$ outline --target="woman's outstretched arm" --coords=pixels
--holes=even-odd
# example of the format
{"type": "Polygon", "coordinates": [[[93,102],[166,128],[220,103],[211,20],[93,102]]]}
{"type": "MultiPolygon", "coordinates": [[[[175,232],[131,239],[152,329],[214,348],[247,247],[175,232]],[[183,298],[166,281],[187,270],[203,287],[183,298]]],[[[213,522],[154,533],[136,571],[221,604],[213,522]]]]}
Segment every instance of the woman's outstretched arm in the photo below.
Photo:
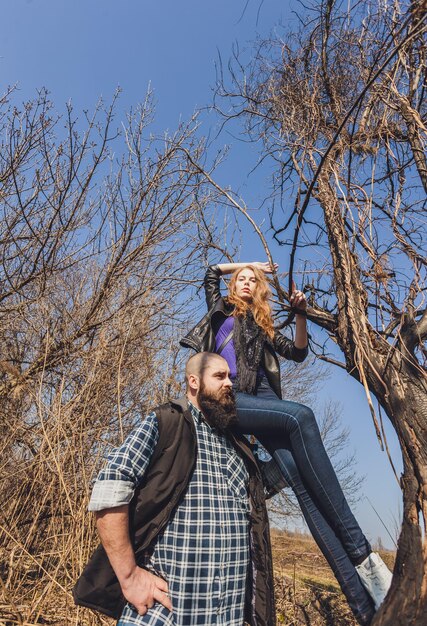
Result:
{"type": "Polygon", "coordinates": [[[308,339],[306,317],[305,313],[307,308],[307,302],[304,293],[296,289],[295,281],[292,281],[292,293],[290,299],[290,303],[295,311],[295,322],[296,326],[294,343],[296,348],[302,349],[306,348],[308,344],[308,339]],[[298,314],[298,310],[302,312],[298,314]]]}

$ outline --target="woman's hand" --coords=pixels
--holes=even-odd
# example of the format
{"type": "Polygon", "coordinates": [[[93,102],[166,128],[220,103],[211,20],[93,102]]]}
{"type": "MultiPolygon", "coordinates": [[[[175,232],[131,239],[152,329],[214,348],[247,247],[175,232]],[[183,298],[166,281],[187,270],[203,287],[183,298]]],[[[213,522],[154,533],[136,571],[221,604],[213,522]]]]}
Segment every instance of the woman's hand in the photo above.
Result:
{"type": "Polygon", "coordinates": [[[278,266],[277,262],[272,265],[268,261],[266,262],[253,262],[249,265],[253,266],[262,271],[269,274],[273,273],[273,271],[277,271],[278,267],[278,266]]]}
{"type": "Polygon", "coordinates": [[[295,309],[299,309],[302,311],[307,311],[307,301],[305,296],[303,292],[296,289],[295,281],[292,281],[292,293],[290,297],[290,302],[291,306],[295,309]]]}

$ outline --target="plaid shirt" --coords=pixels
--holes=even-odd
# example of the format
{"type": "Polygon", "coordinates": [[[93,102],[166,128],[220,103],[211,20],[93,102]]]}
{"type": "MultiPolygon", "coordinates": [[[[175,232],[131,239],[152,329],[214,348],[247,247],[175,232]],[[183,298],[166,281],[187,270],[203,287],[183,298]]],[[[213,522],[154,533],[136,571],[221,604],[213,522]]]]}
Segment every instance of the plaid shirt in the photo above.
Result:
{"type": "MultiPolygon", "coordinates": [[[[201,413],[190,404],[196,431],[198,452],[195,470],[184,497],[155,547],[147,568],[167,580],[173,608],[172,614],[158,603],[142,617],[127,603],[117,625],[158,626],[242,626],[244,622],[244,609],[247,569],[249,560],[248,529],[249,506],[247,492],[248,475],[244,463],[228,439],[205,422],[201,413]]],[[[144,474],[158,439],[158,425],[155,413],[151,413],[109,457],[107,465],[100,473],[94,486],[89,506],[89,510],[99,510],[128,503],[144,474]]]]}

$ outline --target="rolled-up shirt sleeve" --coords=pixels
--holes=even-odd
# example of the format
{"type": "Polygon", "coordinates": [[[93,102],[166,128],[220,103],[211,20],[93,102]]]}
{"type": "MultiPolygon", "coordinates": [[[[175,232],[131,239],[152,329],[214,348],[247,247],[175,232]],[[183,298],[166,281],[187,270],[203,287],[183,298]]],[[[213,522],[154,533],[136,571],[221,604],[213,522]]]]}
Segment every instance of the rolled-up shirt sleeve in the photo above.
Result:
{"type": "Polygon", "coordinates": [[[159,437],[158,422],[156,414],[152,411],[141,424],[130,433],[123,443],[109,454],[106,464],[98,475],[94,484],[88,507],[88,511],[98,511],[109,508],[113,508],[127,504],[131,501],[135,490],[141,482],[150,461],[159,437]]]}

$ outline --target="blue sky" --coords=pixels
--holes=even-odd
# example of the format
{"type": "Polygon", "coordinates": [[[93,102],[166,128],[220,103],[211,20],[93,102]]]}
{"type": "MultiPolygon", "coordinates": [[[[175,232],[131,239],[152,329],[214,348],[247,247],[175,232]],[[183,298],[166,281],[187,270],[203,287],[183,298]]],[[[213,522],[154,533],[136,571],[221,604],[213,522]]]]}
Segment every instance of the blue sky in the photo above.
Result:
{"type": "MultiPolygon", "coordinates": [[[[46,86],[57,109],[63,113],[65,103],[71,99],[76,112],[93,108],[101,95],[108,103],[118,85],[122,90],[117,113],[118,118],[143,99],[149,84],[154,91],[156,103],[156,131],[173,130],[181,119],[188,119],[196,108],[210,105],[215,78],[215,64],[219,53],[226,63],[236,40],[244,52],[250,53],[251,43],[257,35],[267,36],[280,21],[285,28],[295,25],[297,18],[289,8],[297,3],[269,0],[218,0],[211,2],[200,0],[151,0],[0,0],[2,20],[0,26],[0,74],[3,92],[7,85],[18,85],[18,90],[14,97],[17,103],[34,96],[36,89],[46,86]]],[[[362,387],[344,372],[335,368],[319,396],[319,404],[327,397],[337,398],[343,405],[343,422],[351,426],[351,445],[356,451],[360,473],[367,476],[363,490],[394,534],[394,520],[398,515],[400,495],[385,454],[380,452],[362,387]]],[[[240,190],[249,206],[254,206],[262,196],[263,169],[248,178],[247,174],[255,158],[254,147],[234,140],[232,135],[224,134],[220,141],[230,143],[232,150],[226,167],[219,172],[221,182],[240,190]]],[[[391,542],[365,497],[357,508],[358,519],[371,540],[381,536],[384,544],[391,547],[391,542]]],[[[202,117],[201,133],[214,135],[215,115],[206,113],[202,117]]],[[[253,241],[248,233],[244,238],[241,259],[253,260],[253,241]]],[[[392,429],[388,428],[391,452],[400,469],[400,453],[392,429]]],[[[286,270],[286,259],[281,259],[277,250],[279,264],[286,270]]]]}

